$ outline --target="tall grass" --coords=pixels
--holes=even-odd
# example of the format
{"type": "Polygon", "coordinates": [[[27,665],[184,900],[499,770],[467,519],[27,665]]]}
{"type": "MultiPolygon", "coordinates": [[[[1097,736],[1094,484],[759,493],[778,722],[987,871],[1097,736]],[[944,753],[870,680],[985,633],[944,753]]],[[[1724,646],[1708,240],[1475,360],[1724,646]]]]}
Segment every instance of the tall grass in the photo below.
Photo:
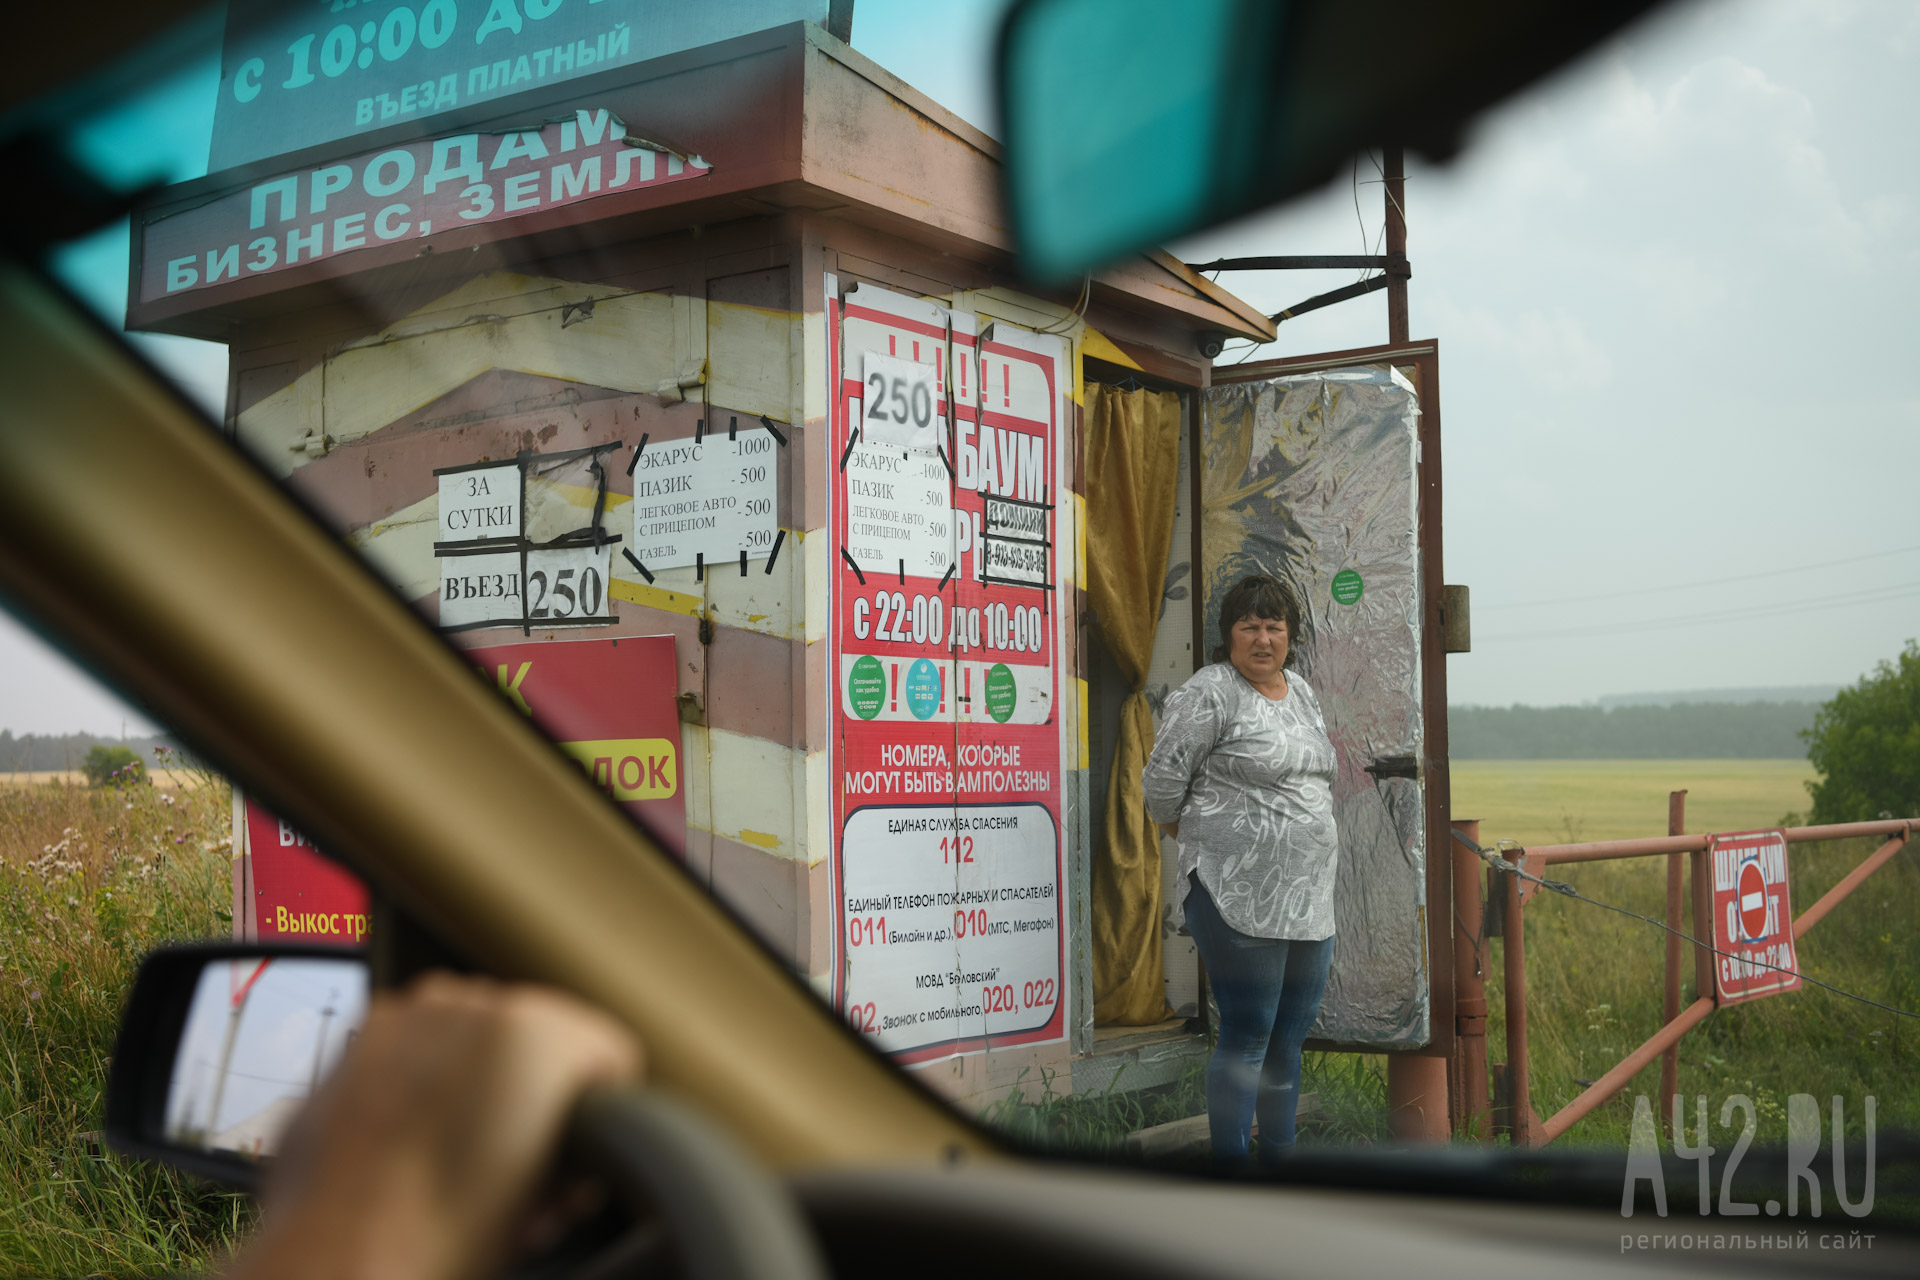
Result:
{"type": "Polygon", "coordinates": [[[197,1270],[222,1259],[251,1222],[251,1202],[167,1171],[121,1159],[102,1150],[98,1136],[108,1061],[122,1003],[140,956],[161,943],[222,935],[228,930],[230,792],[217,783],[174,789],[143,785],[94,789],[62,783],[0,788],[0,1273],[19,1276],[164,1273],[197,1270]]]}

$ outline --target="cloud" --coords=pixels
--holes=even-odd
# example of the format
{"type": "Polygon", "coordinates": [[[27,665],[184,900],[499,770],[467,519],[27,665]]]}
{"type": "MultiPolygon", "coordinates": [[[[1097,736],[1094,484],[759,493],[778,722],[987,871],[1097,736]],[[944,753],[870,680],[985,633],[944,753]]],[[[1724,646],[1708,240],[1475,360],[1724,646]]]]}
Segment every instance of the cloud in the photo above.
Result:
{"type": "Polygon", "coordinates": [[[1428,298],[1424,312],[1435,330],[1445,335],[1450,360],[1469,360],[1483,368],[1502,368],[1519,373],[1545,388],[1566,391],[1595,391],[1608,385],[1613,379],[1614,363],[1607,349],[1588,334],[1579,319],[1563,307],[1531,308],[1501,314],[1482,306],[1460,307],[1445,293],[1428,298]]]}
{"type": "Polygon", "coordinates": [[[1807,94],[1776,81],[1760,68],[1723,53],[1692,66],[1661,91],[1654,92],[1620,60],[1609,63],[1589,136],[1600,163],[1613,170],[1623,190],[1635,190],[1645,204],[1665,206],[1675,229],[1692,233],[1738,228],[1740,236],[1778,250],[1823,255],[1833,265],[1857,269],[1867,265],[1867,231],[1860,218],[1847,208],[1820,143],[1818,115],[1807,94]]]}

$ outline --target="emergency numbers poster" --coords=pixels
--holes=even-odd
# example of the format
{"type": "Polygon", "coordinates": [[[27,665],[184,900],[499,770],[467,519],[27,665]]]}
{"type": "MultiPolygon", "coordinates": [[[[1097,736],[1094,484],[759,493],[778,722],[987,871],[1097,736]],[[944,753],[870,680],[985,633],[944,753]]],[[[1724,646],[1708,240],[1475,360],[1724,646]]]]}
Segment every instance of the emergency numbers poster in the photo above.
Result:
{"type": "Polygon", "coordinates": [[[980,331],[974,317],[863,284],[840,298],[829,278],[829,367],[837,372],[832,660],[836,691],[833,773],[837,910],[835,998],[852,1025],[905,1062],[1062,1038],[1066,1035],[1060,693],[1055,504],[1061,467],[1059,340],[1001,324],[980,331]]]}

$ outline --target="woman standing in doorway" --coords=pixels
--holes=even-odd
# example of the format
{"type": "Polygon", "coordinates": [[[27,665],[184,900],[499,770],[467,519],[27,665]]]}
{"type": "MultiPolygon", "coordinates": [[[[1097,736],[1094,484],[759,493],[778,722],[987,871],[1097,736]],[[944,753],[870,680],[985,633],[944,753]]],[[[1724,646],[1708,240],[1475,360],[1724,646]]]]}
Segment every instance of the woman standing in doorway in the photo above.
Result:
{"type": "Polygon", "coordinates": [[[1219,1038],[1207,1074],[1212,1156],[1218,1161],[1241,1162],[1249,1152],[1251,1122],[1258,1114],[1262,1163],[1286,1155],[1294,1142],[1302,1046],[1321,1004],[1333,948],[1333,891],[1339,846],[1331,802],[1335,757],[1315,694],[1303,677],[1288,668],[1300,620],[1299,604],[1287,586],[1271,576],[1249,576],[1225,593],[1218,616],[1223,645],[1208,664],[1171,696],[1142,781],[1148,812],[1180,845],[1174,905],[1183,910],[1220,1008],[1219,1038]]]}

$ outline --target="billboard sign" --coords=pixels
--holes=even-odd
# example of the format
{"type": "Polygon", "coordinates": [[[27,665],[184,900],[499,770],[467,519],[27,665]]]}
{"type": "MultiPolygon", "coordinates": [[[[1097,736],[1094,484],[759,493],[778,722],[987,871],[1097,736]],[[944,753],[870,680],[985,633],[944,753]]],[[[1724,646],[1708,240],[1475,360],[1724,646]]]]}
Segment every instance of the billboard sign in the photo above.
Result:
{"type": "Polygon", "coordinates": [[[674,640],[671,634],[568,641],[545,640],[465,649],[466,659],[567,755],[593,784],[621,805],[676,857],[684,857],[686,838],[685,798],[674,640]]]}
{"type": "Polygon", "coordinates": [[[827,22],[829,0],[704,0],[686,5],[628,0],[307,0],[230,0],[208,169],[216,171],[440,114],[794,21],[827,22]]]}
{"type": "Polygon", "coordinates": [[[1043,555],[1057,538],[1055,505],[1061,471],[1061,342],[1007,325],[980,334],[973,316],[863,284],[840,302],[830,277],[829,364],[838,379],[832,609],[834,854],[837,918],[835,997],[848,1020],[880,1048],[906,1062],[1065,1038],[1067,1012],[1062,861],[1062,717],[1059,713],[1061,618],[1050,577],[996,573],[988,531],[1043,555]]]}
{"type": "Polygon", "coordinates": [[[1713,875],[1713,945],[1720,954],[1714,957],[1716,996],[1720,1005],[1731,1004],[1801,989],[1788,876],[1788,853],[1783,831],[1774,830],[1714,836],[1711,851],[1713,875]]]}
{"type": "Polygon", "coordinates": [[[497,223],[610,195],[707,176],[711,168],[700,156],[684,156],[628,142],[625,123],[605,109],[582,109],[534,129],[422,139],[273,177],[146,223],[141,227],[140,301],[150,302],[237,280],[276,273],[362,251],[468,227],[497,223]]]}
{"type": "Polygon", "coordinates": [[[365,884],[349,870],[320,853],[307,836],[250,797],[245,798],[246,849],[251,861],[252,896],[249,904],[258,940],[356,946],[364,945],[368,929],[368,894],[365,884]]]}

